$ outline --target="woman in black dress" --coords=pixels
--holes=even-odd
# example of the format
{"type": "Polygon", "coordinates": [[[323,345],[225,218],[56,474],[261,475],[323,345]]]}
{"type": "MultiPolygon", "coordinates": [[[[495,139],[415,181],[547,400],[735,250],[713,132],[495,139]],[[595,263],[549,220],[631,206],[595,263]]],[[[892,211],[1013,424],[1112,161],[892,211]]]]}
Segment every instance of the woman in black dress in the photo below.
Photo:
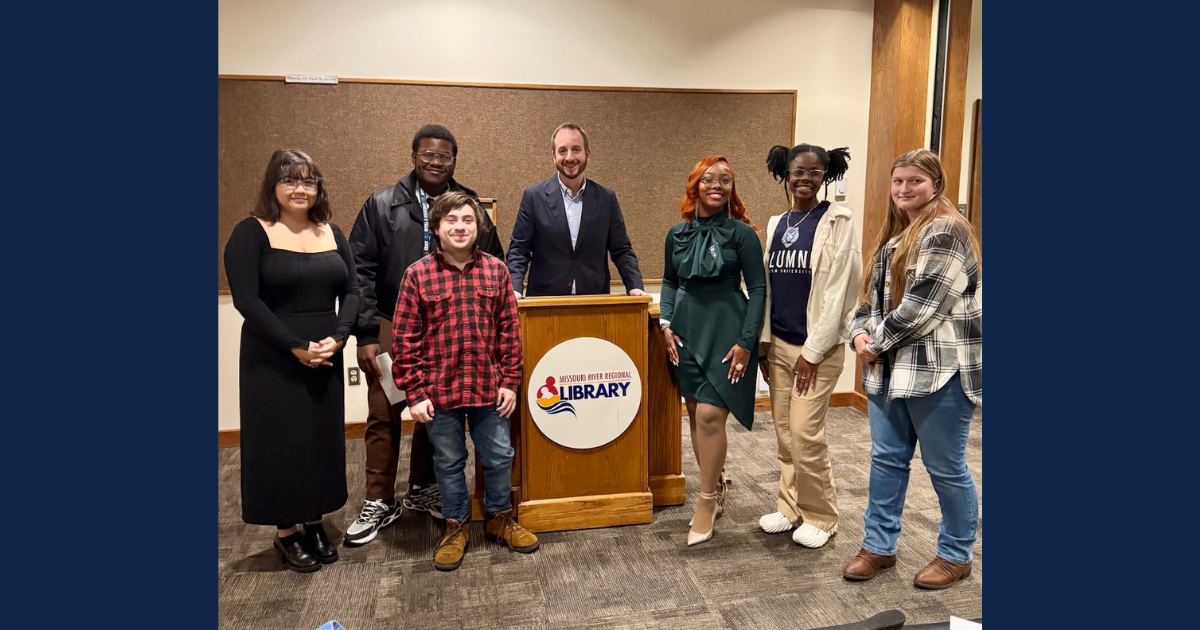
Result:
{"type": "Polygon", "coordinates": [[[293,571],[310,572],[337,560],[337,550],[323,531],[322,516],[340,509],[347,499],[344,439],[343,346],[357,316],[359,305],[353,256],[342,231],[330,222],[330,205],[320,171],[306,153],[288,149],[276,151],[269,162],[254,212],[236,226],[223,252],[233,305],[245,319],[241,332],[239,374],[241,429],[241,480],[243,521],[278,527],[273,547],[280,562],[293,571]]]}

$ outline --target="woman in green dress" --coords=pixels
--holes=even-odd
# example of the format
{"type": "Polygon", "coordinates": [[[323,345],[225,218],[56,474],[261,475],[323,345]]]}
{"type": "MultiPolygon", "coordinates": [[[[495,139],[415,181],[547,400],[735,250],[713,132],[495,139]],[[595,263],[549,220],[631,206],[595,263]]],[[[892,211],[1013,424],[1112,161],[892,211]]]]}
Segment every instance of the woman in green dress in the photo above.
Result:
{"type": "Polygon", "coordinates": [[[766,282],[762,248],[755,228],[745,216],[745,207],[737,193],[734,175],[725,157],[709,156],[696,163],[679,207],[684,221],[672,227],[666,236],[660,322],[667,348],[688,411],[693,448],[701,473],[700,492],[687,540],[689,547],[711,539],[715,519],[723,510],[722,473],[727,449],[725,423],[730,411],[747,430],[752,426],[756,378],[746,370],[758,364],[757,341],[763,320],[766,282]]]}

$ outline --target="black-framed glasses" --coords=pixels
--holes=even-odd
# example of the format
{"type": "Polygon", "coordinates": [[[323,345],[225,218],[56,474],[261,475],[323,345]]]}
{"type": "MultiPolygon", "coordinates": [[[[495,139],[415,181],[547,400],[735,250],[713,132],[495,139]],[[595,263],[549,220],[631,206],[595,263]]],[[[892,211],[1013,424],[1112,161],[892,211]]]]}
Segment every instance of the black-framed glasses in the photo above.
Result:
{"type": "Polygon", "coordinates": [[[428,164],[434,162],[444,165],[449,165],[453,163],[455,159],[453,155],[449,153],[436,153],[429,151],[422,151],[417,153],[417,155],[423,163],[428,164]]]}
{"type": "Polygon", "coordinates": [[[319,180],[311,178],[298,179],[287,177],[285,177],[280,179],[278,183],[284,188],[290,190],[294,190],[297,188],[302,187],[307,190],[314,191],[318,190],[318,182],[319,180]]]}
{"type": "Polygon", "coordinates": [[[732,188],[734,182],[734,178],[728,176],[717,178],[710,176],[704,176],[700,181],[705,187],[711,187],[718,184],[723,188],[732,188]]]}
{"type": "Polygon", "coordinates": [[[818,181],[822,180],[826,172],[826,171],[818,169],[807,170],[802,168],[789,170],[789,174],[795,179],[801,179],[807,176],[809,179],[818,181]]]}

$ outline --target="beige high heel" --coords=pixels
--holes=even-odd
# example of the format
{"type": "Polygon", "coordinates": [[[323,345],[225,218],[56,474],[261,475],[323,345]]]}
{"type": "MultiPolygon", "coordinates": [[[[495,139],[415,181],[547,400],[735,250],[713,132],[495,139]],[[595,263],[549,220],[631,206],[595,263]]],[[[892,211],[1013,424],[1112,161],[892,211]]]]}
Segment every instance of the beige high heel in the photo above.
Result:
{"type": "MultiPolygon", "coordinates": [[[[716,492],[718,504],[716,512],[716,516],[718,517],[722,515],[728,486],[730,482],[723,469],[720,478],[718,481],[718,487],[716,492]]],[[[693,526],[694,516],[693,519],[689,520],[689,528],[693,526]]]]}
{"type": "Polygon", "coordinates": [[[709,531],[705,534],[697,534],[689,529],[687,541],[687,545],[691,546],[705,542],[712,538],[715,528],[715,521],[718,515],[723,511],[723,507],[720,502],[721,496],[719,492],[707,493],[701,490],[700,495],[701,499],[718,501],[712,514],[712,518],[709,531]]]}

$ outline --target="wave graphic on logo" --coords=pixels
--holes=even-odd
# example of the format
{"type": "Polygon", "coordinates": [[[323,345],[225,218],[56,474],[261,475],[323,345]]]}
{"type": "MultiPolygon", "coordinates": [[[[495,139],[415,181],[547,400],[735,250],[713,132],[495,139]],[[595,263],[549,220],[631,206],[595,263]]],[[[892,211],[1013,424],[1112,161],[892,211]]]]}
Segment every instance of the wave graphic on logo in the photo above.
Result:
{"type": "Polygon", "coordinates": [[[552,396],[544,398],[540,398],[536,401],[541,409],[550,414],[556,414],[568,412],[577,417],[573,406],[569,402],[561,401],[559,396],[552,396]]]}

